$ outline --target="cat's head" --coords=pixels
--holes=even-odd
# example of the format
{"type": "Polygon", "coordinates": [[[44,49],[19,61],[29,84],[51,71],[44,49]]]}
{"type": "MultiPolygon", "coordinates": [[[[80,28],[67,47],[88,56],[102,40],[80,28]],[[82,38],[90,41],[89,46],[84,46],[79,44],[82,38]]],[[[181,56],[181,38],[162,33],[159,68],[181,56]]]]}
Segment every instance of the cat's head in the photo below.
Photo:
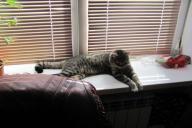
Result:
{"type": "Polygon", "coordinates": [[[119,67],[122,67],[128,64],[129,62],[129,57],[127,52],[123,50],[114,50],[116,51],[112,51],[110,57],[110,62],[114,64],[119,67]]]}

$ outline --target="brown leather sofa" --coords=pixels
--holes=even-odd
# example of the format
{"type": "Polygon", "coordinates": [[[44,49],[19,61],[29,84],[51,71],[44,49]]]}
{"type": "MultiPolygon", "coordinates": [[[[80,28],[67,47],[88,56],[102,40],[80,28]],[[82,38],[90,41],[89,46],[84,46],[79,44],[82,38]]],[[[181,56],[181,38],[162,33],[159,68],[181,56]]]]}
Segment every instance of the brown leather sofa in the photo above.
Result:
{"type": "Polygon", "coordinates": [[[11,124],[11,122],[16,121],[18,126],[24,123],[30,125],[45,124],[56,128],[57,125],[66,128],[106,128],[111,127],[107,121],[105,117],[105,112],[102,103],[99,98],[96,94],[96,90],[91,84],[81,81],[77,81],[63,77],[56,76],[52,75],[34,74],[24,74],[20,75],[6,75],[0,78],[0,120],[1,124],[8,121],[7,125],[11,124]]]}

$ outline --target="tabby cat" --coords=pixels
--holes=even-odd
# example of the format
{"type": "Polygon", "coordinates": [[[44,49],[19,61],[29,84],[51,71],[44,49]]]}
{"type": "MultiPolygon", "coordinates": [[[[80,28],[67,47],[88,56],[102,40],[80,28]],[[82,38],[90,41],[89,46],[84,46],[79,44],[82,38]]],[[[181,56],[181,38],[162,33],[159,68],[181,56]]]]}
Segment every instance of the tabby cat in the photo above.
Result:
{"type": "Polygon", "coordinates": [[[77,56],[70,59],[65,60],[58,62],[43,61],[36,63],[38,64],[35,66],[35,70],[39,73],[43,73],[43,69],[62,69],[62,72],[57,75],[71,77],[75,79],[82,79],[88,76],[100,74],[109,74],[113,76],[118,80],[129,85],[132,91],[136,91],[141,88],[139,80],[130,63],[128,53],[123,50],[116,50],[109,53],[91,54],[84,56],[86,55],[77,56]]]}

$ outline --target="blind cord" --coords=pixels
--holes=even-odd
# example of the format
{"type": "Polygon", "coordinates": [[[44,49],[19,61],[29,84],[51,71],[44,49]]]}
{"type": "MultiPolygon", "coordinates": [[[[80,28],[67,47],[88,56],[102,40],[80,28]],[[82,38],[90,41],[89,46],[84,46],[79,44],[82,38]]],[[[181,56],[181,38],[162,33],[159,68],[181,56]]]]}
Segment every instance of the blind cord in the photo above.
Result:
{"type": "Polygon", "coordinates": [[[107,52],[108,44],[108,22],[109,16],[108,18],[109,5],[109,0],[107,0],[107,6],[106,10],[107,8],[106,16],[107,14],[106,19],[106,27],[105,40],[105,52],[107,52]]]}
{"type": "Polygon", "coordinates": [[[162,10],[161,15],[161,19],[159,28],[157,40],[156,47],[156,52],[155,50],[156,54],[158,52],[159,42],[160,37],[162,28],[163,20],[164,13],[165,5],[165,0],[163,0],[162,10]]]}
{"type": "Polygon", "coordinates": [[[52,46],[53,58],[55,61],[55,49],[54,36],[53,25],[52,12],[51,0],[49,0],[49,14],[50,20],[51,34],[51,38],[52,46]]]}

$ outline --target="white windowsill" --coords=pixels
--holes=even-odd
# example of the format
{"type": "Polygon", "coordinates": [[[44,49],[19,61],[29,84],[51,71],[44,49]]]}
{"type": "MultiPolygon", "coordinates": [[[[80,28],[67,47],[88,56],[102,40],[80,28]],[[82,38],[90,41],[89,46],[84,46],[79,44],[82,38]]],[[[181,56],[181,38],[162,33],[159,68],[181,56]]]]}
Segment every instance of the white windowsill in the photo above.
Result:
{"type": "Polygon", "coordinates": [[[156,62],[155,61],[155,56],[147,56],[149,57],[140,58],[139,60],[135,61],[133,61],[132,65],[140,80],[145,90],[152,89],[156,89],[160,88],[174,86],[172,87],[179,85],[184,86],[187,84],[192,84],[192,64],[188,65],[185,66],[187,67],[174,69],[172,68],[169,69],[162,66],[156,62]],[[181,84],[184,83],[186,84],[181,84]]]}
{"type": "MultiPolygon", "coordinates": [[[[136,72],[142,84],[144,90],[156,89],[160,88],[164,88],[172,86],[176,86],[179,82],[180,87],[187,84],[185,83],[192,84],[192,65],[188,65],[184,68],[174,69],[167,69],[161,66],[157,63],[155,61],[155,56],[148,56],[146,57],[142,57],[138,59],[131,61],[133,67],[135,72],[136,72]]],[[[127,85],[120,82],[113,78],[112,76],[108,75],[98,75],[90,77],[83,79],[93,84],[96,88],[99,94],[103,94],[116,93],[125,92],[129,91],[129,87],[127,85]]],[[[18,74],[29,73],[33,74],[35,73],[34,68],[35,64],[25,64],[23,65],[15,65],[5,66],[5,74],[10,74],[8,75],[14,74],[18,74]]],[[[46,69],[43,74],[56,74],[60,72],[61,71],[60,69],[54,70],[56,69],[46,69]]]]}

